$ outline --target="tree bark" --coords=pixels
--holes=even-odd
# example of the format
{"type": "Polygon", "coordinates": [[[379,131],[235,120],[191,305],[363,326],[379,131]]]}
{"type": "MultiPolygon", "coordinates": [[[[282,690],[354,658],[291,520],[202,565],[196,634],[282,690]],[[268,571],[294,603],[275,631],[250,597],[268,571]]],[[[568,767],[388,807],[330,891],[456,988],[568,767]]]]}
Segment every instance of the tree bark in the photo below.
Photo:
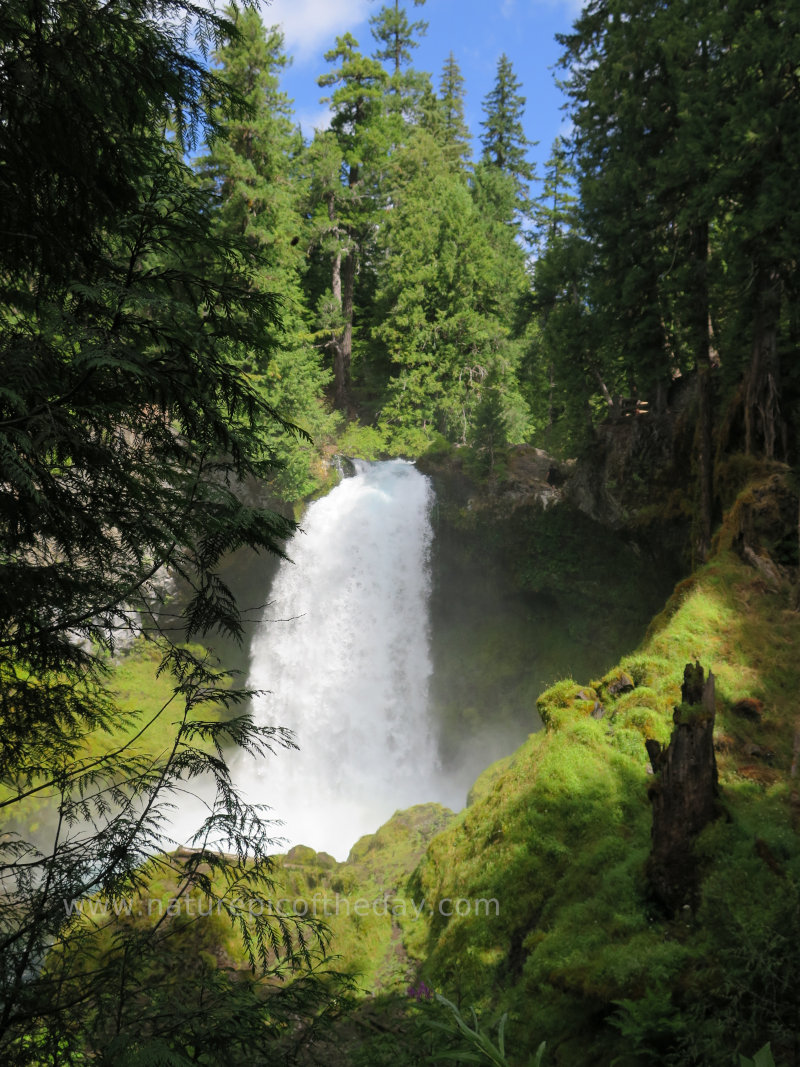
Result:
{"type": "MultiPolygon", "coordinates": [[[[344,406],[346,394],[346,377],[344,369],[342,350],[342,343],[343,331],[337,328],[333,336],[331,346],[333,353],[334,387],[334,401],[336,406],[340,408],[344,406]]],[[[342,285],[342,257],[341,248],[337,248],[331,262],[331,292],[335,303],[340,312],[343,308],[342,285]]],[[[333,194],[327,199],[328,213],[332,231],[339,235],[333,194]]]]}
{"type": "Polygon", "coordinates": [[[758,438],[768,459],[774,459],[779,436],[785,453],[785,428],[782,423],[780,408],[780,383],[777,338],[781,299],[780,282],[775,271],[761,269],[757,271],[757,301],[751,362],[746,382],[745,399],[745,445],[747,454],[751,454],[757,449],[758,438]]]}
{"type": "Polygon", "coordinates": [[[674,713],[675,729],[666,750],[656,740],[647,740],[646,745],[656,779],[649,792],[653,815],[651,852],[647,864],[647,878],[654,897],[668,915],[672,915],[683,906],[695,907],[698,901],[700,876],[693,845],[698,834],[717,814],[718,779],[713,744],[715,709],[715,687],[713,673],[705,682],[703,668],[697,663],[685,667],[681,706],[674,713]]]}
{"type": "Polygon", "coordinates": [[[708,261],[708,224],[704,222],[693,227],[689,239],[692,264],[692,290],[690,296],[689,312],[695,367],[698,379],[699,405],[698,430],[700,516],[695,548],[698,562],[705,562],[711,543],[713,508],[713,392],[708,285],[707,273],[708,261]]]}
{"type": "Polygon", "coordinates": [[[336,406],[342,409],[346,408],[349,401],[351,360],[352,356],[352,325],[354,305],[354,293],[356,266],[355,248],[351,247],[342,258],[342,277],[341,300],[343,327],[337,346],[337,358],[335,370],[335,386],[336,406]]]}

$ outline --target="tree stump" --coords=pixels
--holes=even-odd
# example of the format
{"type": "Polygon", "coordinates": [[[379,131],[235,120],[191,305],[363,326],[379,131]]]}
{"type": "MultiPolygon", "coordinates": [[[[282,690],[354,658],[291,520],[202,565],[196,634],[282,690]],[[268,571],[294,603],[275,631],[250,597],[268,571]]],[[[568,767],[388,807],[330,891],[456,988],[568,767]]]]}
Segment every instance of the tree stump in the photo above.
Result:
{"type": "Polygon", "coordinates": [[[664,749],[655,739],[645,741],[655,777],[649,791],[653,814],[651,853],[647,865],[647,878],[654,897],[670,916],[686,904],[694,908],[699,900],[699,867],[692,845],[700,831],[717,816],[718,779],[713,743],[715,711],[715,686],[712,672],[705,681],[702,665],[695,663],[686,665],[682,690],[682,704],[674,710],[675,728],[668,746],[664,749]]]}

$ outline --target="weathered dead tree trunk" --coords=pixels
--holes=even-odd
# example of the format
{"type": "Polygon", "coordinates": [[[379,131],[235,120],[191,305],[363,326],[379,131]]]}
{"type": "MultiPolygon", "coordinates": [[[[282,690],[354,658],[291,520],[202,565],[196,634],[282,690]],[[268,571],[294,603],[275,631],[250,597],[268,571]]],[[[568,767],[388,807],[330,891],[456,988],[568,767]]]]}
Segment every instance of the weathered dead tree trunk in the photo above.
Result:
{"type": "Polygon", "coordinates": [[[696,906],[699,889],[699,869],[693,846],[697,835],[717,814],[718,779],[713,743],[715,711],[715,686],[712,672],[704,681],[704,672],[699,663],[686,665],[682,690],[682,703],[674,712],[675,727],[669,745],[664,749],[656,740],[647,740],[646,745],[656,779],[648,792],[653,811],[652,844],[647,866],[647,878],[654,896],[668,914],[672,915],[684,905],[696,906]]]}

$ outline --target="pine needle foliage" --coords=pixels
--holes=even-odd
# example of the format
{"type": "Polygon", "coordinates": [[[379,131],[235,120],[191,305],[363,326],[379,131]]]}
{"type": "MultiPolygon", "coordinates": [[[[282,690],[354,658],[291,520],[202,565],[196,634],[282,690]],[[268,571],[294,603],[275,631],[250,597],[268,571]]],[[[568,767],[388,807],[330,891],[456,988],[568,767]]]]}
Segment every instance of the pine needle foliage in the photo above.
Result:
{"type": "MultiPolygon", "coordinates": [[[[253,970],[274,977],[308,966],[325,941],[322,929],[264,907],[272,886],[270,823],[236,794],[225,754],[232,746],[262,757],[293,743],[287,730],[258,726],[236,709],[246,696],[210,658],[167,641],[169,621],[157,592],[166,569],[189,590],[182,626],[186,636],[243,632],[235,600],[217,571],[224,555],[242,546],[279,554],[292,525],[276,513],[244,503],[240,486],[273,470],[264,431],[296,432],[238,373],[234,354],[263,348],[279,315],[275,298],[255,284],[252,248],[213,228],[214,195],[193,176],[183,157],[199,137],[214,139],[209,105],[230,93],[204,62],[204,53],[237,32],[231,22],[202,5],[164,0],[9,0],[0,10],[0,542],[0,805],[7,821],[0,842],[0,1056],[7,1063],[143,1062],[148,1040],[157,1062],[217,1062],[200,1058],[153,988],[145,992],[141,964],[151,955],[160,924],[89,923],[74,902],[97,898],[110,911],[147,886],[160,868],[170,868],[181,889],[212,901],[236,926],[253,970]],[[121,714],[109,685],[109,657],[133,625],[159,646],[174,692],[156,715],[173,723],[172,743],[162,752],[147,749],[147,723],[121,714]],[[208,812],[188,856],[168,855],[170,808],[201,779],[207,784],[208,812]],[[127,737],[97,754],[87,739],[98,731],[115,738],[124,725],[127,737]],[[37,800],[53,814],[47,825],[31,832],[29,805],[37,800]]],[[[207,968],[209,984],[223,979],[207,968]]]]}

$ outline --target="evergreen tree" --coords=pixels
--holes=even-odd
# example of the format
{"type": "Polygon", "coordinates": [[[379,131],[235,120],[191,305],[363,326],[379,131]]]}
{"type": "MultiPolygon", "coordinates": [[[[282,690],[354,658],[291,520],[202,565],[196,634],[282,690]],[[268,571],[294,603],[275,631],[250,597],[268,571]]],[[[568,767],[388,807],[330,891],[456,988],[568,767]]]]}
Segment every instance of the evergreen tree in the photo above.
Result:
{"type": "Polygon", "coordinates": [[[615,353],[612,391],[647,397],[655,410],[662,410],[671,378],[694,366],[700,386],[698,427],[700,511],[699,553],[702,557],[710,542],[712,515],[711,321],[714,317],[710,236],[717,208],[710,181],[720,123],[712,86],[721,56],[713,43],[715,13],[703,0],[675,9],[644,0],[636,0],[625,13],[602,3],[590,5],[575,25],[575,34],[562,38],[568,49],[563,61],[572,71],[566,86],[575,101],[573,146],[580,165],[581,223],[596,252],[589,279],[589,297],[608,352],[615,353]]]}
{"type": "Polygon", "coordinates": [[[573,76],[567,87],[580,103],[574,113],[573,145],[580,165],[582,224],[599,251],[591,300],[604,318],[604,327],[617,350],[629,353],[628,384],[622,391],[636,390],[653,399],[674,372],[691,365],[691,352],[676,345],[673,314],[680,314],[674,300],[686,291],[685,278],[676,275],[675,263],[688,263],[692,252],[686,243],[678,252],[674,242],[685,242],[694,220],[676,226],[684,191],[704,187],[704,175],[693,152],[686,156],[683,174],[673,171],[678,133],[681,94],[686,88],[686,75],[672,57],[681,40],[679,15],[640,1],[628,18],[608,17],[597,8],[588,10],[577,26],[564,62],[573,64],[573,76]],[[657,190],[650,178],[657,163],[665,178],[657,190]]]}
{"type": "Polygon", "coordinates": [[[782,392],[790,381],[780,364],[780,348],[791,345],[795,285],[791,251],[800,229],[790,186],[800,156],[797,139],[787,134],[797,102],[797,88],[789,72],[796,60],[797,16],[785,4],[766,12],[747,3],[724,8],[699,0],[678,7],[640,0],[619,6],[598,0],[586,7],[572,34],[563,37],[574,128],[571,147],[579,166],[580,224],[595,253],[587,259],[588,300],[607,346],[616,351],[615,386],[647,397],[656,411],[664,408],[667,387],[673,376],[693,369],[698,385],[698,552],[702,556],[710,542],[713,514],[713,393],[739,384],[736,412],[725,420],[734,433],[740,418],[745,448],[774,456],[788,449],[782,392]],[[787,47],[776,54],[778,35],[787,47]]]}
{"type": "MultiPolygon", "coordinates": [[[[412,50],[419,46],[419,40],[427,33],[428,23],[422,20],[409,22],[405,8],[400,6],[399,0],[394,0],[394,6],[384,5],[377,14],[370,18],[371,32],[378,46],[374,54],[376,60],[386,64],[390,73],[387,85],[388,95],[386,101],[387,111],[395,114],[409,124],[417,123],[421,116],[422,99],[430,86],[430,75],[411,69],[412,50]]],[[[423,6],[426,0],[414,0],[414,6],[423,6]]],[[[402,139],[402,130],[397,130],[398,139],[402,139]]]]}
{"type": "Polygon", "coordinates": [[[795,438],[790,447],[797,449],[797,377],[795,372],[798,311],[796,252],[800,238],[800,214],[794,189],[800,158],[796,118],[800,100],[795,72],[800,58],[800,20],[793,4],[779,3],[765,7],[742,3],[714,12],[713,65],[714,110],[719,114],[720,163],[712,171],[711,185],[725,214],[716,227],[721,231],[720,260],[725,264],[725,293],[730,310],[720,325],[720,343],[727,349],[721,364],[726,374],[729,362],[743,371],[740,394],[746,451],[786,457],[790,446],[788,433],[791,423],[795,438]]]}
{"type": "Polygon", "coordinates": [[[316,207],[316,231],[330,251],[331,271],[331,301],[340,321],[332,322],[331,345],[333,351],[335,401],[338,408],[346,408],[350,390],[356,279],[359,262],[373,239],[379,210],[382,205],[381,177],[388,155],[389,133],[384,114],[384,92],[388,77],[380,63],[361,54],[356,40],[348,34],[337,39],[336,46],[325,54],[326,61],[339,66],[318,79],[319,86],[335,87],[332,96],[325,99],[332,104],[331,138],[318,138],[312,154],[312,194],[316,207]]]}
{"type": "Polygon", "coordinates": [[[575,170],[570,160],[567,147],[562,137],[558,136],[553,143],[550,156],[546,162],[541,194],[534,201],[533,212],[534,229],[530,236],[530,242],[535,252],[543,254],[548,246],[564,236],[567,230],[574,224],[577,198],[573,192],[576,177],[575,170]]]}
{"type": "MultiPolygon", "coordinates": [[[[111,979],[102,930],[68,905],[91,894],[112,906],[164,868],[217,903],[239,928],[254,967],[268,972],[309,957],[303,923],[272,915],[263,898],[272,887],[269,827],[237,794],[222,750],[226,744],[263,754],[292,740],[279,727],[256,727],[246,715],[218,721],[208,706],[232,708],[245,697],[209,659],[166,640],[153,579],[163,567],[181,575],[190,601],[180,624],[187,635],[243,632],[235,601],[217,572],[222,555],[244,545],[278,554],[293,524],[238,499],[236,485],[272,470],[261,428],[282,420],[239,373],[232,351],[261,352],[274,332],[275,302],[251,283],[257,267],[249,244],[214,232],[214,202],[183,161],[194,133],[214,133],[205,105],[227,94],[226,86],[183,45],[194,19],[203,43],[234,36],[229,22],[192,5],[142,0],[100,6],[91,0],[8,0],[0,18],[0,285],[0,585],[1,805],[8,821],[0,846],[0,1059],[18,1065],[97,1059],[112,1063],[125,1037],[146,1057],[148,1026],[86,1048],[91,1004],[111,979]],[[147,751],[145,722],[120,712],[107,661],[135,609],[175,687],[158,717],[175,722],[166,750],[147,751]],[[209,811],[191,858],[165,857],[167,804],[202,774],[213,789],[209,811]],[[52,826],[34,843],[27,829],[37,798],[52,812],[52,826]],[[91,963],[77,988],[61,966],[74,952],[91,963]],[[107,737],[99,752],[88,747],[90,735],[107,737]]],[[[127,959],[143,955],[153,930],[129,941],[127,959]]]]}
{"type": "Polygon", "coordinates": [[[523,376],[524,385],[537,421],[544,429],[546,446],[553,447],[553,433],[557,420],[564,424],[563,431],[568,433],[569,422],[580,425],[585,423],[586,412],[582,402],[587,383],[581,381],[578,393],[581,399],[575,413],[570,396],[564,390],[566,377],[559,357],[565,346],[564,330],[569,320],[575,325],[580,321],[579,306],[574,269],[582,243],[578,238],[577,198],[572,192],[576,176],[563,140],[557,136],[546,164],[541,194],[534,203],[533,214],[534,229],[528,236],[535,257],[532,275],[532,292],[526,302],[526,310],[529,320],[523,376]],[[564,316],[565,303],[570,310],[564,316]]]}
{"type": "Polygon", "coordinates": [[[450,52],[442,71],[439,89],[441,120],[441,140],[446,156],[452,159],[453,166],[460,169],[465,169],[471,157],[470,133],[464,118],[464,79],[452,52],[450,52]]]}
{"type": "Polygon", "coordinates": [[[513,178],[518,208],[524,214],[528,211],[529,184],[534,178],[533,168],[526,155],[530,143],[525,136],[522,121],[526,101],[519,91],[521,85],[514,74],[511,62],[503,53],[498,60],[496,79],[492,89],[483,101],[483,110],[486,118],[480,123],[484,130],[480,140],[483,148],[482,160],[513,178]]]}
{"type": "Polygon", "coordinates": [[[525,407],[516,388],[515,369],[516,356],[499,296],[504,290],[503,265],[495,259],[468,188],[427,131],[417,130],[406,148],[397,154],[392,209],[380,231],[382,262],[372,335],[392,365],[392,375],[380,423],[397,450],[415,455],[426,448],[437,432],[457,443],[475,444],[475,414],[491,384],[504,409],[496,418],[508,426],[505,438],[517,441],[524,435],[525,407]]]}
{"type": "MultiPolygon", "coordinates": [[[[384,5],[378,14],[370,17],[371,33],[380,46],[375,54],[375,59],[387,63],[395,76],[399,74],[403,66],[411,63],[411,50],[419,46],[417,38],[424,36],[429,25],[423,20],[409,22],[405,9],[401,7],[398,0],[394,0],[394,6],[384,5]]],[[[423,6],[426,0],[414,0],[414,6],[423,6]]]]}
{"type": "MultiPolygon", "coordinates": [[[[241,366],[270,404],[315,438],[332,428],[325,413],[321,399],[330,374],[323,371],[311,335],[300,278],[305,258],[305,243],[298,239],[303,228],[300,205],[301,185],[296,169],[301,147],[299,131],[293,126],[291,104],[279,85],[279,75],[287,61],[283,49],[283,36],[275,26],[267,31],[255,9],[237,14],[232,10],[227,14],[236,23],[237,35],[214,52],[219,78],[248,108],[216,109],[217,133],[208,156],[200,164],[201,172],[216,182],[221,199],[216,219],[220,234],[242,234],[252,249],[257,268],[252,282],[263,292],[272,294],[279,302],[281,323],[276,323],[269,338],[269,353],[241,351],[241,366]]],[[[276,475],[276,488],[296,500],[314,488],[310,476],[312,450],[307,441],[273,433],[269,443],[280,468],[276,475]]]]}

